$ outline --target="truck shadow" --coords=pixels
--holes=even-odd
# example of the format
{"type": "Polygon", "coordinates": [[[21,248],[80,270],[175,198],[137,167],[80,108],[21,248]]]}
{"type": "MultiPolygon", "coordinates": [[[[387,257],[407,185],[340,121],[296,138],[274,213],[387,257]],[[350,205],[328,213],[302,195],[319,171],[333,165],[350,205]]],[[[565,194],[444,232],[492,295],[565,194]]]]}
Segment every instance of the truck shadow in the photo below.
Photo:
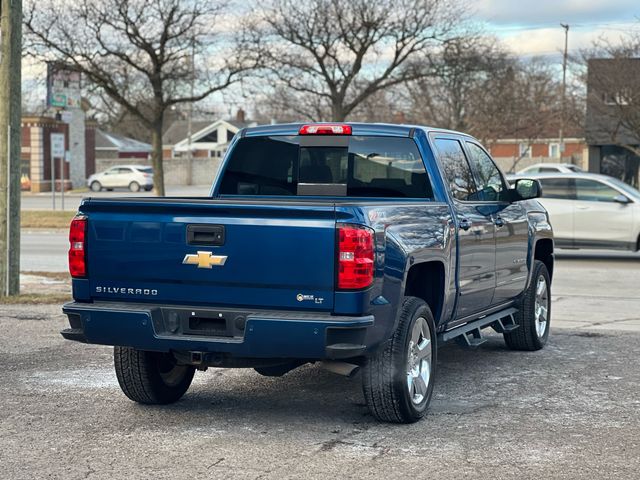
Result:
{"type": "MultiPolygon", "coordinates": [[[[293,429],[298,432],[335,425],[338,429],[345,425],[365,425],[378,424],[368,411],[361,389],[360,375],[349,379],[327,372],[316,365],[306,365],[281,377],[273,378],[261,376],[252,370],[235,370],[213,369],[196,375],[196,381],[182,401],[170,406],[151,408],[157,421],[158,410],[171,414],[172,420],[184,424],[186,428],[202,428],[206,426],[217,429],[244,428],[248,431],[268,432],[293,429]]],[[[438,372],[429,418],[433,419],[443,415],[474,413],[479,409],[511,402],[523,395],[529,398],[537,391],[541,392],[540,379],[552,382],[554,362],[558,362],[559,344],[566,342],[567,336],[555,336],[545,350],[537,352],[513,352],[506,348],[501,336],[490,335],[487,342],[477,349],[463,348],[451,343],[441,346],[438,353],[438,372]]],[[[138,407],[141,415],[149,411],[149,407],[138,407]]],[[[583,340],[597,341],[588,337],[583,340]]]]}

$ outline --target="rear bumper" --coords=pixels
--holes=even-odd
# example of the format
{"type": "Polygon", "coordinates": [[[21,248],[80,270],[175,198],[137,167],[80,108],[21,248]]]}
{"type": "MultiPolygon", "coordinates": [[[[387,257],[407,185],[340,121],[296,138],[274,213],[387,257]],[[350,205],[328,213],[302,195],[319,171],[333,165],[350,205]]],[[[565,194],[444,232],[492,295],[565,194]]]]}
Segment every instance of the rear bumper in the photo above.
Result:
{"type": "Polygon", "coordinates": [[[226,354],[232,357],[249,358],[338,359],[363,355],[371,346],[364,344],[368,329],[374,325],[374,316],[335,316],[323,313],[264,311],[244,312],[240,310],[106,302],[86,303],[75,302],[63,305],[63,312],[68,315],[71,328],[61,331],[64,338],[85,343],[132,347],[140,350],[161,351],[206,352],[226,354]]]}

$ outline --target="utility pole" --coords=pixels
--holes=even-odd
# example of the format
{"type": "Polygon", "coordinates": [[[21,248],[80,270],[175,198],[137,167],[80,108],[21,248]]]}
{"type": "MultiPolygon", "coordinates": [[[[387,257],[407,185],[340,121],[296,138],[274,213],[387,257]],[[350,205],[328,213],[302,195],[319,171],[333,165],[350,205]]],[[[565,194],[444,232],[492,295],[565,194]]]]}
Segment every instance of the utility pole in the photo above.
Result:
{"type": "MultiPolygon", "coordinates": [[[[188,141],[187,164],[186,185],[192,185],[193,156],[192,146],[193,110],[193,101],[190,101],[188,109],[188,141]]],[[[195,82],[195,42],[192,38],[190,61],[191,72],[190,95],[193,99],[194,94],[195,82]]]]}
{"type": "Polygon", "coordinates": [[[565,150],[564,145],[564,134],[566,119],[566,74],[568,55],[568,42],[569,24],[560,24],[565,33],[565,40],[563,58],[562,92],[561,105],[561,119],[559,133],[559,142],[560,158],[561,161],[565,150]]]}
{"type": "Polygon", "coordinates": [[[0,0],[0,257],[0,296],[14,295],[19,293],[20,220],[20,164],[21,142],[21,74],[22,44],[22,0],[0,0]]]}

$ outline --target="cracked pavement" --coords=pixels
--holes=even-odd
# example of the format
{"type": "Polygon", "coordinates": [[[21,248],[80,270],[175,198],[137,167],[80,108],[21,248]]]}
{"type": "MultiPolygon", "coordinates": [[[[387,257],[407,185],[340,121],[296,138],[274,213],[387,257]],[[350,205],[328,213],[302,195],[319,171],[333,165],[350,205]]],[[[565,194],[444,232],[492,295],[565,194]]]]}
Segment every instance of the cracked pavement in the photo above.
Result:
{"type": "Polygon", "coordinates": [[[197,373],[193,385],[182,401],[166,407],[145,407],[129,402],[119,390],[112,365],[111,348],[65,342],[57,332],[67,325],[58,306],[0,305],[0,407],[0,462],[2,479],[163,478],[293,479],[306,478],[519,478],[636,478],[640,467],[640,375],[638,357],[640,353],[640,262],[634,257],[592,258],[574,254],[559,258],[554,293],[552,332],[547,348],[539,352],[508,352],[499,334],[491,334],[487,343],[472,351],[450,343],[439,349],[437,377],[430,415],[414,425],[380,425],[368,414],[357,378],[350,380],[324,371],[316,366],[305,366],[280,378],[265,378],[250,370],[212,370],[197,373]]]}

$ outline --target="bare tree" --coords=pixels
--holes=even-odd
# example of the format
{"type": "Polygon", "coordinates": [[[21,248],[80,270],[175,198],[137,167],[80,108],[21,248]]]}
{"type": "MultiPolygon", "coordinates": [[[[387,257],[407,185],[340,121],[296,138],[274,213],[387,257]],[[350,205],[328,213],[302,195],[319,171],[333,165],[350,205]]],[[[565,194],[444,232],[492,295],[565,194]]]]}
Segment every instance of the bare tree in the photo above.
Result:
{"type": "Polygon", "coordinates": [[[162,155],[162,137],[165,115],[168,110],[181,103],[196,102],[231,85],[248,69],[254,65],[249,55],[239,56],[233,48],[240,48],[241,34],[234,37],[234,44],[215,24],[227,2],[203,0],[79,0],[75,2],[60,2],[56,0],[32,0],[27,7],[24,23],[29,51],[40,60],[62,62],[82,73],[86,81],[100,90],[143,124],[150,133],[153,149],[152,154],[156,195],[165,195],[162,155]],[[188,87],[193,81],[195,86],[193,91],[188,87]]]}
{"type": "Polygon", "coordinates": [[[408,108],[408,115],[417,122],[435,125],[442,128],[464,131],[472,134],[485,133],[481,125],[476,125],[473,121],[480,111],[488,108],[489,104],[496,102],[503,91],[496,88],[498,83],[510,75],[515,63],[507,54],[495,38],[474,34],[469,34],[447,41],[441,50],[435,54],[431,53],[419,60],[429,65],[431,75],[409,82],[401,90],[408,108]]]}
{"type": "MultiPolygon", "coordinates": [[[[356,0],[347,2],[338,0],[312,0],[305,2],[294,0],[272,0],[265,9],[256,31],[255,49],[263,54],[268,74],[286,88],[281,99],[302,116],[316,120],[343,121],[372,94],[425,75],[425,66],[412,62],[417,55],[433,48],[443,39],[450,37],[464,10],[457,0],[356,0]]],[[[283,89],[276,89],[276,93],[283,94],[283,89]]]]}

